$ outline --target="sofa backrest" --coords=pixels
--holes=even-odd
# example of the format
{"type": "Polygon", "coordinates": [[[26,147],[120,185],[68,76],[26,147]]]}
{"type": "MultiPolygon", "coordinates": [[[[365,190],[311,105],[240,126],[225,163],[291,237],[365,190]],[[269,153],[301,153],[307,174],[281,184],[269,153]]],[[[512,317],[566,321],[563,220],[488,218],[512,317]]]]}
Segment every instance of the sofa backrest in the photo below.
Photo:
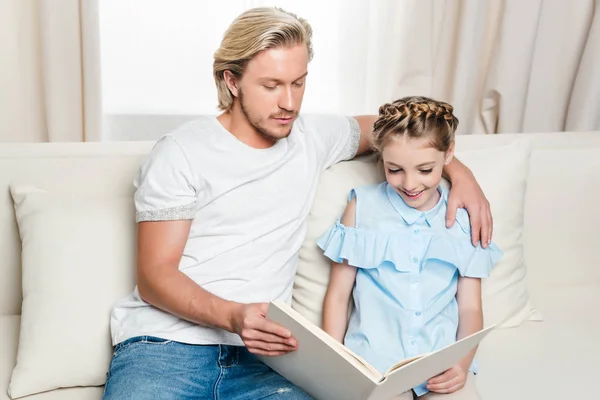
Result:
{"type": "Polygon", "coordinates": [[[21,308],[21,298],[20,239],[9,188],[11,182],[29,183],[43,189],[68,194],[79,186],[92,189],[92,194],[124,194],[133,193],[132,179],[140,163],[151,148],[154,143],[146,142],[107,142],[105,143],[59,143],[13,144],[0,145],[0,305],[0,315],[19,315],[21,308]]]}
{"type": "MultiPolygon", "coordinates": [[[[600,253],[595,249],[600,248],[600,213],[596,212],[597,202],[600,197],[600,131],[590,132],[541,133],[520,134],[530,139],[532,146],[525,204],[523,241],[529,291],[533,301],[541,306],[555,292],[549,289],[560,287],[594,286],[600,290],[600,253]]],[[[490,135],[474,135],[457,139],[457,148],[468,150],[509,143],[519,135],[513,134],[490,135]]]]}
{"type": "MultiPolygon", "coordinates": [[[[595,279],[600,282],[600,253],[594,250],[600,245],[600,236],[597,232],[600,216],[595,210],[579,206],[593,204],[590,199],[578,204],[578,197],[582,195],[600,197],[600,132],[574,133],[543,133],[527,134],[535,149],[532,159],[525,215],[525,252],[532,285],[552,285],[565,279],[548,273],[544,266],[551,262],[544,249],[561,247],[566,250],[558,256],[571,271],[568,278],[569,282],[578,282],[583,279],[595,279]],[[592,277],[578,267],[584,261],[595,260],[597,268],[592,277]]],[[[138,167],[153,146],[153,142],[106,142],[102,143],[52,143],[0,145],[0,315],[20,315],[21,305],[20,240],[9,189],[10,182],[28,183],[44,189],[66,194],[76,191],[79,183],[88,190],[92,187],[90,194],[118,194],[127,195],[133,193],[133,177],[138,167]]],[[[457,137],[457,150],[467,150],[506,144],[523,135],[502,134],[498,135],[470,135],[457,137]]]]}

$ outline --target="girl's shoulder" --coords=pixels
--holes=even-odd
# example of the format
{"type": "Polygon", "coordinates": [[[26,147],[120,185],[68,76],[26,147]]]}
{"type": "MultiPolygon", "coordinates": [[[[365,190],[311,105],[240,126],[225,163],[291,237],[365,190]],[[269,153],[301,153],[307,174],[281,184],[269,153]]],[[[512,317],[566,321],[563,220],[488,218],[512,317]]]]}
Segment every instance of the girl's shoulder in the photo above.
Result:
{"type": "Polygon", "coordinates": [[[386,191],[387,182],[385,181],[380,183],[366,184],[361,185],[354,187],[350,190],[348,201],[349,201],[355,198],[361,198],[361,199],[377,197],[383,195],[385,195],[386,191]]]}
{"type": "Polygon", "coordinates": [[[448,207],[449,189],[443,185],[439,185],[438,189],[441,195],[440,206],[437,210],[436,215],[437,218],[428,219],[428,222],[437,227],[436,232],[444,234],[453,234],[460,237],[470,238],[471,232],[471,228],[468,211],[464,208],[457,208],[456,213],[455,222],[450,229],[447,229],[446,224],[446,215],[448,211],[448,207]]]}
{"type": "MultiPolygon", "coordinates": [[[[486,248],[481,247],[481,245],[473,246],[471,235],[471,226],[468,211],[463,208],[458,208],[456,214],[455,223],[449,228],[446,227],[445,218],[439,218],[435,221],[437,226],[432,230],[427,255],[423,258],[431,258],[444,261],[455,266],[458,269],[460,276],[479,278],[483,278],[488,277],[490,272],[493,267],[503,256],[503,251],[493,242],[486,248]]],[[[445,214],[447,210],[445,206],[440,214],[445,214]]]]}
{"type": "MultiPolygon", "coordinates": [[[[460,229],[461,232],[468,238],[470,238],[471,232],[471,227],[468,213],[466,209],[462,208],[458,208],[456,214],[455,226],[460,229]]],[[[444,223],[445,225],[445,220],[444,223]]]]}

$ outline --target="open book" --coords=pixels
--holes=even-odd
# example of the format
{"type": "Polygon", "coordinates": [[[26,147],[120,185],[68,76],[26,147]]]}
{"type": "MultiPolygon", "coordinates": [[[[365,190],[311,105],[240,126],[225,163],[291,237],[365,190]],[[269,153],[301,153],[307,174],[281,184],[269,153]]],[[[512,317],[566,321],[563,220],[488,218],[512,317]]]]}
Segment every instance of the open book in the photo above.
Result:
{"type": "Polygon", "coordinates": [[[423,383],[453,366],[479,344],[482,339],[495,327],[489,327],[437,351],[400,361],[383,374],[380,373],[359,356],[333,338],[284,302],[276,301],[271,303],[266,318],[287,328],[298,341],[298,350],[281,356],[257,356],[265,363],[280,374],[318,400],[389,400],[395,396],[423,383]]]}

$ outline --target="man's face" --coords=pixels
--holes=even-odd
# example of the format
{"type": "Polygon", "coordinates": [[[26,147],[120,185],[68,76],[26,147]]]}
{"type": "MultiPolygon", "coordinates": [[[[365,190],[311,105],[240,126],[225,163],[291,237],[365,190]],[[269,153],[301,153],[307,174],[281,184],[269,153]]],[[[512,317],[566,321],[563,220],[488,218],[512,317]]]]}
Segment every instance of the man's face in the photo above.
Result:
{"type": "Polygon", "coordinates": [[[238,98],[242,111],[250,124],[260,135],[273,141],[286,137],[290,134],[292,126],[300,110],[305,89],[305,83],[309,59],[307,47],[303,44],[290,47],[284,47],[269,49],[260,53],[248,62],[238,87],[238,98]]]}

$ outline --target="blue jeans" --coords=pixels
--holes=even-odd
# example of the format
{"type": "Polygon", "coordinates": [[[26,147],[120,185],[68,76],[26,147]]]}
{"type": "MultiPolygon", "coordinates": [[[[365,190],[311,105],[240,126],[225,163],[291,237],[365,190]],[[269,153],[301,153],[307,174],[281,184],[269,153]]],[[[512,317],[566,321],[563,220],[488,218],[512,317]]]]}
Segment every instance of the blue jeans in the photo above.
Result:
{"type": "Polygon", "coordinates": [[[255,400],[267,399],[303,400],[312,398],[259,360],[244,347],[221,345],[190,345],[147,336],[130,339],[118,344],[115,348],[107,376],[103,400],[154,399],[168,400],[173,399],[255,400]]]}

